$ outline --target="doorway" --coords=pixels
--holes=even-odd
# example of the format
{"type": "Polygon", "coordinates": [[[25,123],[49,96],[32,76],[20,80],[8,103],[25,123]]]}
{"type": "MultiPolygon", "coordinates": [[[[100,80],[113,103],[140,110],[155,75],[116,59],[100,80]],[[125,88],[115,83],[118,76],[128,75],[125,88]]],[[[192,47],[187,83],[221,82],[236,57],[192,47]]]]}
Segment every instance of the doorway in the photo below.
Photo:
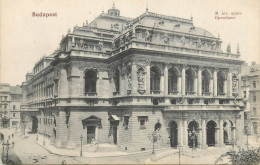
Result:
{"type": "MultiPolygon", "coordinates": [[[[189,133],[193,132],[191,131],[196,131],[194,132],[198,133],[198,128],[199,126],[198,122],[194,121],[191,121],[188,126],[188,141],[188,145],[191,149],[193,146],[193,141],[192,137],[193,139],[194,137],[190,136],[189,133]]],[[[198,143],[198,134],[195,136],[195,148],[196,147],[197,149],[198,143]]]]}
{"type": "Polygon", "coordinates": [[[171,129],[170,134],[170,144],[172,148],[173,148],[177,147],[178,139],[178,131],[177,127],[178,129],[177,124],[175,121],[172,121],[170,124],[170,131],[171,129]]]}
{"type": "Polygon", "coordinates": [[[207,144],[210,148],[210,146],[215,146],[215,130],[216,126],[217,126],[215,122],[211,120],[211,121],[208,122],[206,128],[207,126],[207,144]]]}
{"type": "Polygon", "coordinates": [[[95,132],[96,126],[87,126],[87,144],[90,144],[92,141],[92,139],[95,139],[95,132]]]}
{"type": "Polygon", "coordinates": [[[116,144],[117,144],[117,126],[113,126],[113,143],[116,144]]]}

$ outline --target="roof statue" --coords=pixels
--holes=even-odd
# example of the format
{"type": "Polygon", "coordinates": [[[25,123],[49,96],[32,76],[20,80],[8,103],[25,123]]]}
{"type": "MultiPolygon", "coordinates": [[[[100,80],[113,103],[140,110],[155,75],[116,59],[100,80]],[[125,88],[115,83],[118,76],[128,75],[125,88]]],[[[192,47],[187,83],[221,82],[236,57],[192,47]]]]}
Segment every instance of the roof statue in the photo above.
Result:
{"type": "Polygon", "coordinates": [[[229,43],[226,50],[228,52],[226,53],[231,53],[231,48],[230,43],[229,43]]]}
{"type": "Polygon", "coordinates": [[[240,54],[240,51],[239,44],[237,44],[237,54],[240,54]]]}

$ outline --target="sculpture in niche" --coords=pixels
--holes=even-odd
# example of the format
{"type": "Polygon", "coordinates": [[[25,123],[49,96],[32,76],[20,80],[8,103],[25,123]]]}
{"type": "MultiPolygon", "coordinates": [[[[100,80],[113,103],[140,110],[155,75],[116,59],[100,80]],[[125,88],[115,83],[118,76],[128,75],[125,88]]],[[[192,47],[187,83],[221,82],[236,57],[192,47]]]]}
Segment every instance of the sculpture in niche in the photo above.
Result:
{"type": "Polygon", "coordinates": [[[169,38],[167,34],[164,34],[163,38],[164,42],[164,44],[168,44],[168,42],[169,38]]]}
{"type": "Polygon", "coordinates": [[[182,36],[181,41],[182,45],[185,45],[185,38],[186,37],[182,36]]]}
{"type": "Polygon", "coordinates": [[[201,48],[201,43],[202,45],[200,38],[198,38],[197,43],[197,48],[201,48]]]}
{"type": "Polygon", "coordinates": [[[125,44],[124,41],[123,37],[121,35],[120,40],[120,46],[123,46],[125,44]]]}
{"type": "Polygon", "coordinates": [[[125,37],[125,41],[127,44],[130,40],[130,36],[129,38],[130,35],[128,31],[125,37]]]}
{"type": "Polygon", "coordinates": [[[149,41],[150,43],[151,39],[151,35],[149,31],[147,30],[146,29],[145,36],[145,41],[149,41]]]}
{"type": "Polygon", "coordinates": [[[79,39],[81,40],[78,42],[76,42],[77,47],[81,49],[88,49],[88,45],[85,43],[83,39],[79,39]]]}
{"type": "Polygon", "coordinates": [[[144,73],[142,69],[141,68],[139,72],[138,70],[138,76],[137,74],[138,78],[138,90],[144,90],[144,81],[145,77],[144,73]]]}
{"type": "Polygon", "coordinates": [[[226,52],[229,53],[231,53],[231,49],[230,42],[227,46],[226,52]]]}
{"type": "Polygon", "coordinates": [[[234,75],[232,77],[232,92],[234,93],[238,93],[238,82],[237,77],[238,76],[234,75]]]}
{"type": "Polygon", "coordinates": [[[132,74],[128,73],[128,90],[131,90],[132,88],[132,82],[131,75],[132,74]]]}
{"type": "Polygon", "coordinates": [[[103,44],[104,46],[103,40],[100,40],[98,44],[100,49],[101,51],[103,47],[103,44]]]}

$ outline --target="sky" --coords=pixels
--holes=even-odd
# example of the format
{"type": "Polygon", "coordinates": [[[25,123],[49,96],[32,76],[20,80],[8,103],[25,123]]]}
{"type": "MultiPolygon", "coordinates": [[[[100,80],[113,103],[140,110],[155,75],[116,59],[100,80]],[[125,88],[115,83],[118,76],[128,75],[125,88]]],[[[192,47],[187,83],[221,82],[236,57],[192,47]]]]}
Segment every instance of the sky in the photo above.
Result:
{"type": "Polygon", "coordinates": [[[232,53],[236,53],[237,44],[239,44],[241,55],[241,59],[250,64],[253,60],[260,64],[260,0],[202,0],[112,0],[0,0],[0,62],[0,83],[8,83],[12,85],[21,85],[25,80],[26,73],[31,72],[36,62],[44,55],[50,55],[59,45],[62,35],[66,34],[69,28],[72,29],[75,25],[82,26],[88,20],[89,23],[103,11],[105,12],[112,7],[113,2],[120,11],[120,15],[133,18],[137,17],[145,12],[147,5],[150,12],[189,19],[193,17],[194,26],[200,27],[207,30],[217,37],[219,34],[222,41],[222,50],[226,53],[226,46],[230,43],[232,53]],[[229,17],[233,11],[238,14],[235,19],[223,20],[218,20],[214,18],[217,11],[220,17],[223,12],[227,12],[229,17]],[[39,17],[32,17],[32,12],[57,13],[57,17],[51,17],[47,18],[39,17]]]}

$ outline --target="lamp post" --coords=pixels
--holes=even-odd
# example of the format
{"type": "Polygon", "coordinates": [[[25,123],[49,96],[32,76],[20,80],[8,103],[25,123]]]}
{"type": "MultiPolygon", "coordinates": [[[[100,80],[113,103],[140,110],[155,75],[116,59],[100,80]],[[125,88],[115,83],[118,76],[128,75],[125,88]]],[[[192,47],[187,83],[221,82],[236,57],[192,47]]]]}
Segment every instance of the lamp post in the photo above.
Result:
{"type": "Polygon", "coordinates": [[[194,127],[193,126],[193,130],[189,132],[189,135],[193,143],[192,150],[196,150],[195,142],[196,140],[197,134],[195,130],[194,131],[194,127]]]}
{"type": "Polygon", "coordinates": [[[81,144],[80,156],[82,156],[82,144],[83,136],[82,135],[80,136],[81,144]]]}
{"type": "Polygon", "coordinates": [[[247,137],[247,141],[246,145],[248,149],[249,144],[248,140],[249,132],[248,127],[246,125],[245,132],[245,133],[247,137]]]}
{"type": "Polygon", "coordinates": [[[180,159],[181,153],[181,147],[183,146],[179,145],[178,144],[179,154],[179,165],[181,164],[181,157],[180,159]]]}
{"type": "Polygon", "coordinates": [[[8,156],[9,146],[10,144],[8,140],[7,139],[7,143],[2,142],[4,143],[2,143],[3,149],[3,162],[8,163],[8,156]],[[6,146],[6,157],[4,161],[4,158],[4,146],[6,146]]]}

